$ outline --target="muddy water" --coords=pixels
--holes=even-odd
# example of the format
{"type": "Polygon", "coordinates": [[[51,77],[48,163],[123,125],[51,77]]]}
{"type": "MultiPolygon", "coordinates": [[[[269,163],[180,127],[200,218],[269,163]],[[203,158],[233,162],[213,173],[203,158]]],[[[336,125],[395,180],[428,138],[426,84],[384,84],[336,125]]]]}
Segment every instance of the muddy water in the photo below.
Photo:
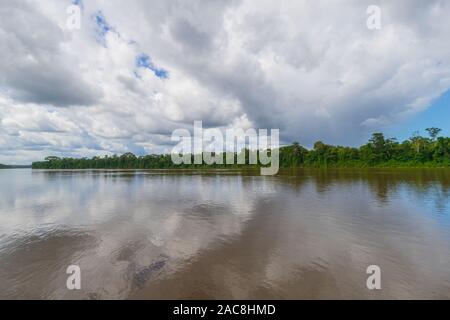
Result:
{"type": "Polygon", "coordinates": [[[273,177],[260,177],[257,172],[220,171],[60,171],[0,170],[0,298],[19,299],[110,299],[114,298],[153,299],[228,299],[237,298],[312,299],[335,298],[343,299],[450,298],[450,170],[437,169],[417,170],[329,170],[290,170],[273,177]],[[81,290],[68,291],[66,270],[69,265],[79,265],[81,272],[81,290]],[[366,268],[375,264],[381,268],[381,290],[368,290],[366,268]]]}

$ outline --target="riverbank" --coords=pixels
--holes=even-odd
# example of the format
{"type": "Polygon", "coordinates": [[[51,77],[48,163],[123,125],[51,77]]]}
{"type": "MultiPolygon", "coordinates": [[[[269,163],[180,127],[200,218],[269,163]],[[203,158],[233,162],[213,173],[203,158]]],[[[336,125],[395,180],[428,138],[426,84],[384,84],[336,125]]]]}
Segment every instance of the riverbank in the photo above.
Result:
{"type": "Polygon", "coordinates": [[[0,164],[0,169],[10,169],[27,168],[32,168],[32,165],[8,165],[0,164]]]}
{"type": "MultiPolygon", "coordinates": [[[[178,170],[182,171],[191,170],[200,170],[204,171],[211,170],[257,170],[261,168],[261,166],[253,165],[225,165],[221,166],[215,165],[207,165],[187,166],[185,165],[169,167],[150,167],[140,166],[130,167],[126,166],[120,167],[98,167],[94,166],[78,167],[63,166],[59,167],[52,167],[50,163],[41,162],[39,163],[33,163],[33,166],[24,166],[21,168],[27,168],[51,170],[178,170]]],[[[387,162],[370,164],[359,161],[351,161],[353,162],[331,163],[325,163],[303,164],[292,166],[280,166],[280,169],[292,169],[301,168],[305,169],[312,168],[341,168],[345,169],[396,168],[414,169],[435,168],[450,168],[450,162],[437,163],[433,162],[427,162],[423,163],[411,161],[409,162],[401,162],[391,161],[387,162]]]]}

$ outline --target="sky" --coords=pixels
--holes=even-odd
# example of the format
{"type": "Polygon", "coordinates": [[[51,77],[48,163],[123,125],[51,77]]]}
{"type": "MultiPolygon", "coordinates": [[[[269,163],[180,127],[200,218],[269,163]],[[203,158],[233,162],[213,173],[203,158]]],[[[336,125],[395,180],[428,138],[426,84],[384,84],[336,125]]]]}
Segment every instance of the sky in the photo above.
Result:
{"type": "Polygon", "coordinates": [[[172,131],[181,128],[191,129],[197,120],[206,128],[280,129],[281,144],[297,141],[309,147],[317,140],[343,145],[361,145],[374,131],[405,139],[415,131],[425,132],[425,127],[436,126],[442,128],[444,134],[450,134],[450,18],[450,1],[441,0],[402,0],[392,1],[370,0],[285,0],[172,0],[168,1],[132,0],[37,0],[0,1],[0,164],[27,164],[50,156],[89,157],[133,152],[138,155],[169,152],[173,148],[172,131]],[[367,28],[367,21],[371,16],[366,9],[373,4],[380,9],[380,28],[367,28]],[[80,28],[70,28],[74,12],[67,8],[75,4],[80,8],[80,28]]]}

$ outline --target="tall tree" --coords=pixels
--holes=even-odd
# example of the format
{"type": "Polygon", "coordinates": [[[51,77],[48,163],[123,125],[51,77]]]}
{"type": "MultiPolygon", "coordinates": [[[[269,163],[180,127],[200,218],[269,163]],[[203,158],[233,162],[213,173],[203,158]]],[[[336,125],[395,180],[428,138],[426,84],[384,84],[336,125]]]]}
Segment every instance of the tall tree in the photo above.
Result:
{"type": "Polygon", "coordinates": [[[437,137],[442,130],[442,129],[434,127],[430,127],[432,128],[427,128],[426,130],[429,134],[429,135],[433,141],[436,140],[437,137]]]}

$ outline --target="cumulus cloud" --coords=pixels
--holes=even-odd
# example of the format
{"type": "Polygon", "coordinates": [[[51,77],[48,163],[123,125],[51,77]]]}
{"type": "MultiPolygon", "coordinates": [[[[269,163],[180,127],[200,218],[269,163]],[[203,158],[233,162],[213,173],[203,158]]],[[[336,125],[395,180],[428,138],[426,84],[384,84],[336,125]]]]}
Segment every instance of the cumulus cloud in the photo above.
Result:
{"type": "Polygon", "coordinates": [[[95,102],[101,95],[101,88],[92,83],[88,83],[83,77],[82,71],[79,67],[70,50],[65,51],[63,47],[67,40],[62,29],[55,24],[33,3],[24,1],[8,2],[3,1],[0,5],[1,24],[0,29],[0,54],[2,58],[0,62],[0,83],[3,89],[8,91],[9,95],[17,101],[50,104],[57,106],[80,105],[89,105],[95,102]]]}
{"type": "Polygon", "coordinates": [[[49,155],[91,156],[132,151],[140,154],[165,152],[171,149],[170,134],[175,128],[190,128],[195,120],[202,120],[206,127],[252,126],[256,128],[280,128],[282,142],[299,141],[310,146],[317,139],[341,144],[362,142],[370,132],[394,125],[427,108],[433,100],[450,89],[450,45],[447,40],[450,29],[450,2],[437,0],[364,1],[358,0],[336,1],[211,0],[169,1],[134,0],[129,2],[96,0],[82,2],[81,30],[68,30],[66,9],[73,1],[20,1],[0,3],[0,162],[28,162],[49,155]],[[382,28],[376,31],[366,28],[367,7],[373,4],[381,6],[382,28]]]}

